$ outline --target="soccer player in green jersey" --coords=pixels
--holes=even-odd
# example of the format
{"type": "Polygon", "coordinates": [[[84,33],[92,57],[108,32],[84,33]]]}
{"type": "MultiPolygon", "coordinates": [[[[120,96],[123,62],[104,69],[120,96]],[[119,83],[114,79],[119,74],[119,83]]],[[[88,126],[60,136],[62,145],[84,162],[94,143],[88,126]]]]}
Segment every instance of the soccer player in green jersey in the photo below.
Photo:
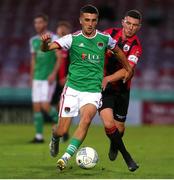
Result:
{"type": "MultiPolygon", "coordinates": [[[[32,96],[33,110],[34,114],[33,115],[34,123],[36,131],[36,134],[34,138],[31,142],[34,143],[42,143],[44,142],[43,135],[43,127],[44,117],[48,117],[55,123],[53,124],[57,123],[57,113],[56,109],[50,106],[50,102],[56,85],[56,81],[57,73],[59,65],[59,62],[55,51],[45,52],[41,51],[40,47],[41,43],[41,41],[40,34],[48,32],[47,28],[48,22],[48,17],[44,14],[38,14],[34,19],[34,27],[37,34],[33,37],[30,40],[31,63],[31,69],[32,91],[32,96]]],[[[58,37],[52,33],[49,32],[51,36],[50,37],[52,41],[58,37]]]]}
{"type": "Polygon", "coordinates": [[[103,33],[96,30],[96,26],[98,22],[98,18],[99,14],[97,8],[91,5],[87,5],[82,7],[80,11],[80,23],[83,29],[75,33],[67,35],[57,40],[50,44],[50,34],[42,34],[42,40],[43,42],[41,48],[44,51],[63,48],[69,49],[70,55],[70,63],[67,81],[61,96],[61,102],[60,106],[59,115],[60,119],[57,127],[53,133],[53,136],[50,145],[50,151],[52,156],[57,156],[59,149],[59,138],[66,132],[69,125],[72,117],[80,115],[80,120],[77,128],[74,133],[72,138],[64,154],[57,162],[57,166],[61,171],[66,167],[69,159],[71,158],[82,143],[85,138],[87,134],[88,129],[92,120],[101,104],[101,87],[103,76],[104,61],[105,53],[107,48],[111,49],[125,68],[127,72],[125,79],[129,79],[132,74],[132,70],[125,56],[121,50],[117,47],[117,42],[108,35],[103,33]]]}

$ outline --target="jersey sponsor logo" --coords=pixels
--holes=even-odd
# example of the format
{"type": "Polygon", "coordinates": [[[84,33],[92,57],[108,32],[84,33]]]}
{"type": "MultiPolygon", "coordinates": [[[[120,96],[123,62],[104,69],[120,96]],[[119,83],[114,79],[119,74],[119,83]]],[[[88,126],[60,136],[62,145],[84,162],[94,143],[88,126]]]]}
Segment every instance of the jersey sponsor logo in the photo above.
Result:
{"type": "Polygon", "coordinates": [[[82,56],[82,60],[88,60],[94,63],[97,62],[97,64],[100,60],[100,56],[96,54],[88,54],[82,53],[81,58],[82,56]]]}
{"type": "Polygon", "coordinates": [[[126,44],[125,44],[123,48],[123,51],[127,52],[128,50],[129,52],[130,46],[126,44]]]}
{"type": "Polygon", "coordinates": [[[102,42],[98,42],[97,45],[100,50],[103,49],[104,45],[104,43],[102,42]]]}
{"type": "Polygon", "coordinates": [[[87,56],[86,54],[82,53],[81,57],[83,61],[84,60],[85,60],[87,56]]]}
{"type": "Polygon", "coordinates": [[[85,47],[83,42],[79,44],[79,47],[85,47]]]}
{"type": "Polygon", "coordinates": [[[134,55],[130,55],[128,58],[128,60],[136,64],[137,64],[138,60],[138,57],[134,55]]]}

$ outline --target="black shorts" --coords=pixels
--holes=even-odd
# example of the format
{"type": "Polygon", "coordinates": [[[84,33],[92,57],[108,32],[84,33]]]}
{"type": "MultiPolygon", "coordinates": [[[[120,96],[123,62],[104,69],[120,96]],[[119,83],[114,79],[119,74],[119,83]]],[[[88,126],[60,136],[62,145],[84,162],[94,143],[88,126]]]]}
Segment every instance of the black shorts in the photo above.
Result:
{"type": "Polygon", "coordinates": [[[99,112],[104,109],[106,108],[110,108],[113,109],[113,113],[114,119],[118,120],[116,121],[125,122],[126,120],[126,119],[129,103],[130,92],[128,89],[128,91],[120,93],[110,92],[103,92],[102,95],[102,106],[99,110],[99,112]]]}
{"type": "Polygon", "coordinates": [[[63,89],[63,87],[57,82],[54,94],[53,94],[51,102],[52,105],[57,105],[59,103],[61,94],[63,89]]]}

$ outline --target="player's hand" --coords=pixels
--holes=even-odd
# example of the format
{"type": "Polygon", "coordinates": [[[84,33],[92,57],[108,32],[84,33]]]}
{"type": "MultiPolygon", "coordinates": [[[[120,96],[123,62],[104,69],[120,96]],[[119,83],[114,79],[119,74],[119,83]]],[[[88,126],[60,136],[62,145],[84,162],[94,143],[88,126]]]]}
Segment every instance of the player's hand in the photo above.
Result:
{"type": "Polygon", "coordinates": [[[109,82],[108,78],[107,77],[106,75],[103,79],[102,84],[102,90],[104,91],[106,89],[107,85],[109,82]]]}
{"type": "Polygon", "coordinates": [[[44,34],[41,35],[41,40],[46,43],[52,42],[51,41],[51,35],[48,33],[44,34]]]}
{"type": "Polygon", "coordinates": [[[48,77],[48,83],[51,84],[55,81],[56,77],[56,74],[55,73],[51,73],[48,77]]]}
{"type": "Polygon", "coordinates": [[[129,70],[130,71],[126,71],[123,81],[123,83],[125,83],[133,77],[134,71],[131,67],[129,70]]]}

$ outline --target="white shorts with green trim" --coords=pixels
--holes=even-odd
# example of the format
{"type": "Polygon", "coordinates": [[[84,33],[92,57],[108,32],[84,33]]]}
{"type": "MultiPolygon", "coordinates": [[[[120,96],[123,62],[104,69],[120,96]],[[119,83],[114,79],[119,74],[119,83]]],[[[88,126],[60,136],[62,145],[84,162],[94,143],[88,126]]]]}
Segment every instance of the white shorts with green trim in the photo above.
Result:
{"type": "Polygon", "coordinates": [[[50,84],[49,84],[47,80],[33,80],[32,85],[32,102],[36,103],[39,102],[51,102],[53,94],[55,90],[56,84],[56,82],[54,82],[50,84]]]}

